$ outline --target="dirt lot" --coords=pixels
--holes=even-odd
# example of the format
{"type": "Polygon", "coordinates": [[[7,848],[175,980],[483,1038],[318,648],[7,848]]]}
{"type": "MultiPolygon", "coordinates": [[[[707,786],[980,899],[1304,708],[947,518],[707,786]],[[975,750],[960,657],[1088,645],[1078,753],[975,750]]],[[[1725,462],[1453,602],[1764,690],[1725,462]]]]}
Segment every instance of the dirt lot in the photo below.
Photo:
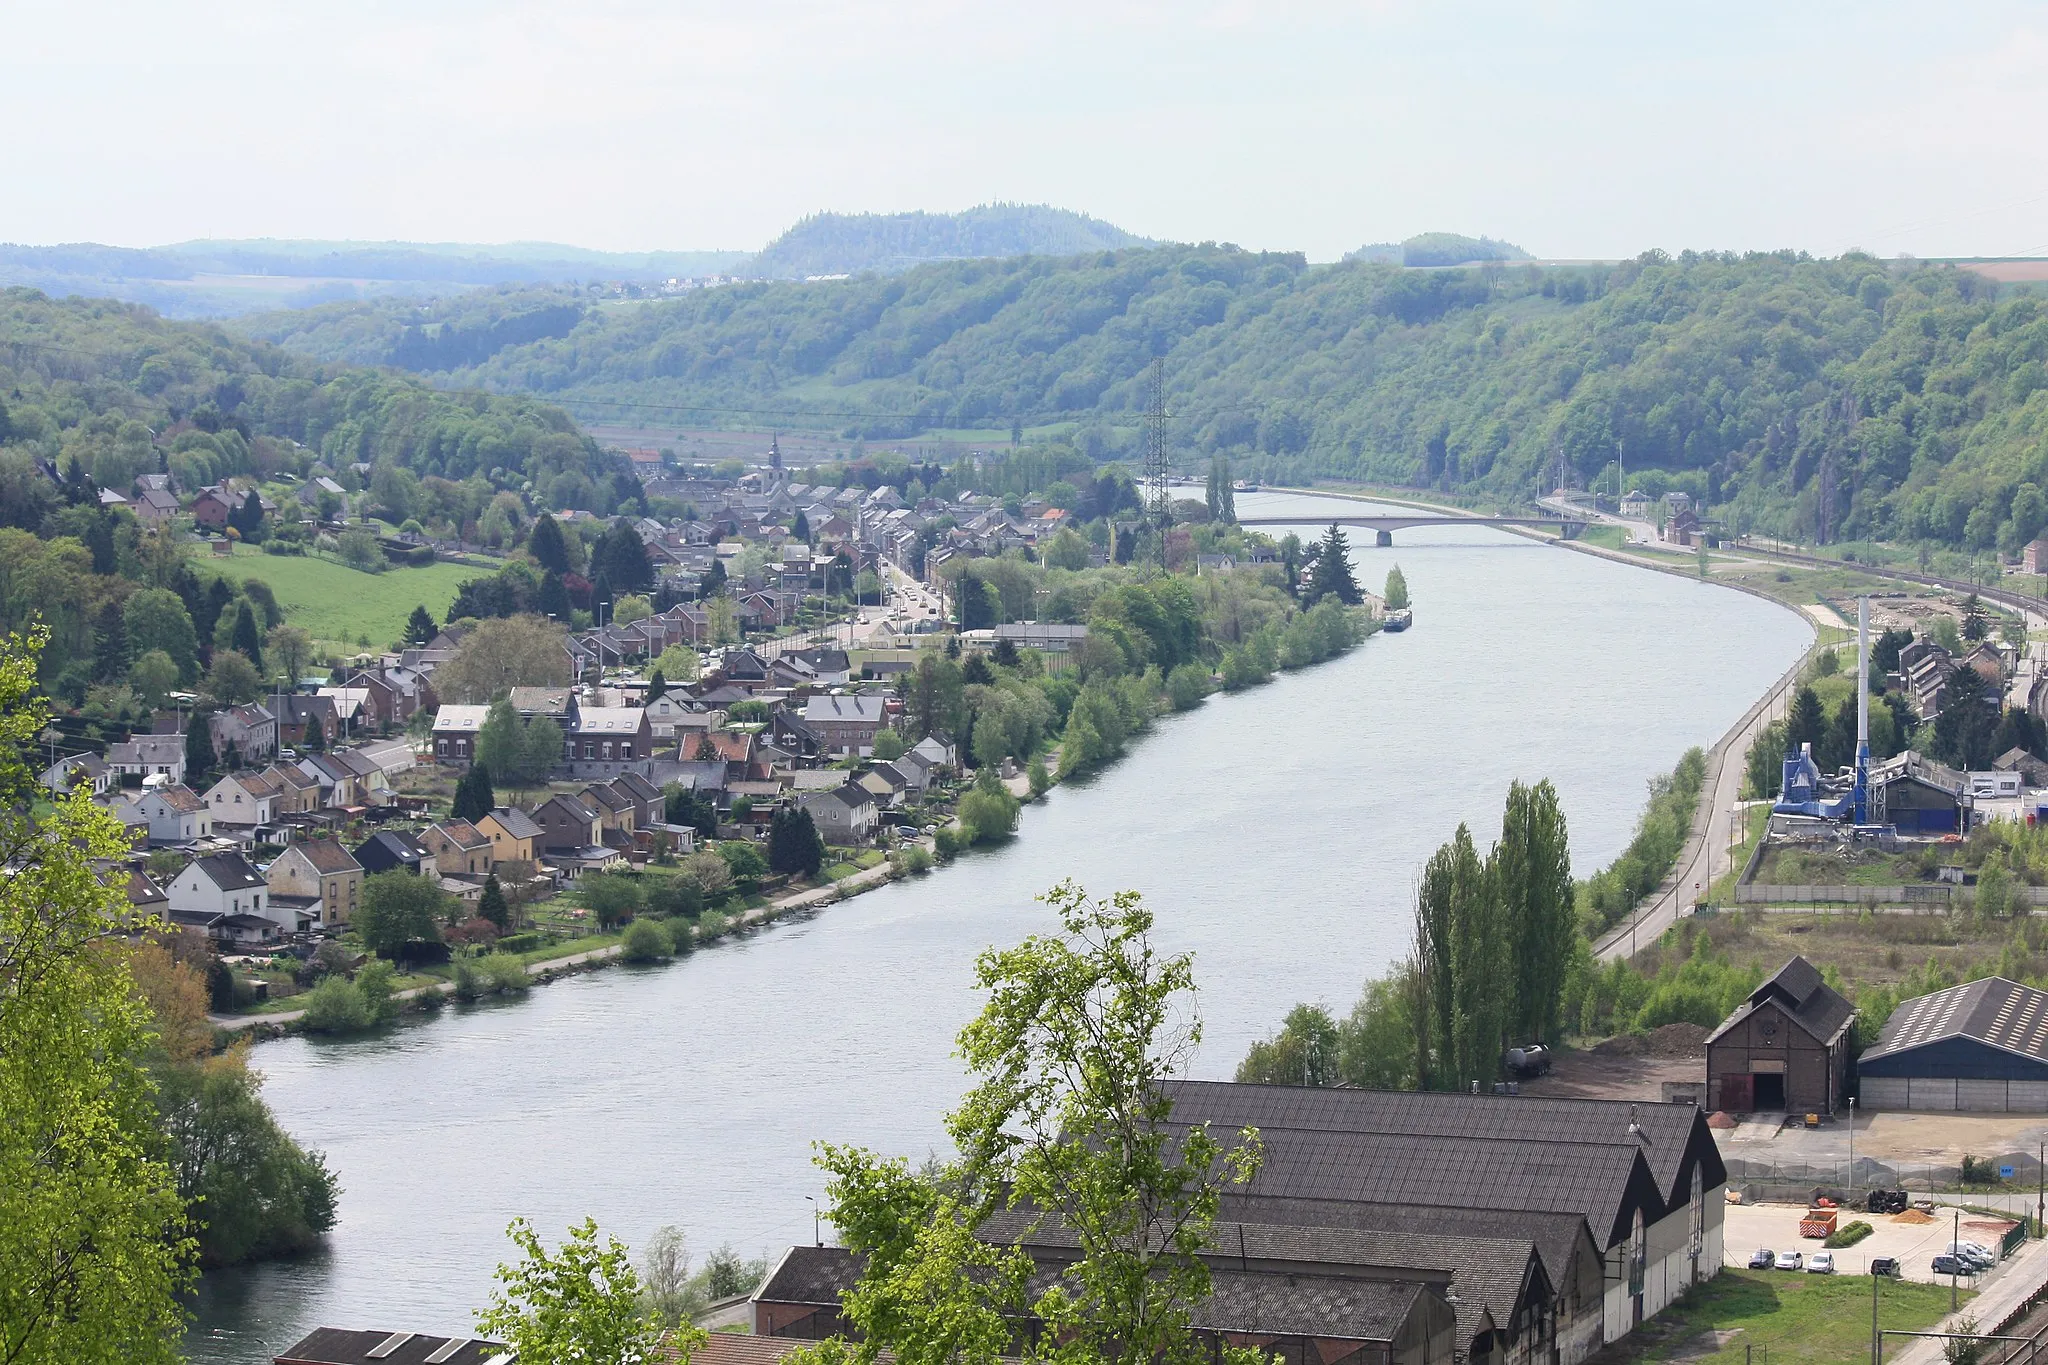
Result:
{"type": "Polygon", "coordinates": [[[1522,1082],[1523,1093],[1561,1097],[1662,1101],[1664,1082],[1705,1085],[1704,1029],[1686,1023],[1663,1027],[1644,1037],[1627,1036],[1609,1039],[1586,1051],[1562,1051],[1549,1075],[1522,1082]]]}
{"type": "MultiPolygon", "coordinates": [[[[1954,1225],[1951,1215],[1942,1211],[1929,1223],[1901,1221],[1903,1216],[1843,1212],[1842,1224],[1857,1219],[1871,1223],[1874,1233],[1853,1246],[1835,1251],[1838,1274],[1867,1274],[1871,1258],[1888,1255],[1899,1260],[1905,1278],[1925,1282],[1947,1282],[1947,1276],[1937,1277],[1931,1270],[1932,1257],[1951,1243],[1954,1225]]],[[[1797,1229],[1805,1210],[1799,1205],[1764,1204],[1727,1207],[1724,1229],[1724,1263],[1730,1266],[1745,1267],[1751,1254],[1761,1246],[1777,1252],[1798,1251],[1805,1255],[1823,1249],[1821,1239],[1801,1238],[1797,1229]]],[[[1963,1212],[1961,1239],[1996,1248],[1993,1230],[1970,1225],[1979,1216],[1963,1212]]],[[[1963,1287],[1978,1287],[1972,1277],[1963,1278],[1963,1287]]]]}

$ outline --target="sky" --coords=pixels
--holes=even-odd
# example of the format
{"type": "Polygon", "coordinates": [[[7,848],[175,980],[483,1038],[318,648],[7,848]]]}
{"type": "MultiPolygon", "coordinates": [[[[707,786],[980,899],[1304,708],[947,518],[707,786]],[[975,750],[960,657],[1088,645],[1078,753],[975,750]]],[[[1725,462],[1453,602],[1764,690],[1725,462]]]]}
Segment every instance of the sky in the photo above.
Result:
{"type": "Polygon", "coordinates": [[[2048,8],[2023,3],[1529,3],[1037,0],[1028,5],[905,0],[888,3],[373,0],[319,6],[236,0],[1,2],[0,241],[146,246],[206,236],[491,242],[545,240],[613,250],[758,248],[807,212],[956,210],[992,200],[1058,204],[1152,237],[1304,251],[1314,260],[1429,229],[1501,236],[1545,258],[1619,257],[1653,248],[1995,255],[2048,254],[2048,8]]]}

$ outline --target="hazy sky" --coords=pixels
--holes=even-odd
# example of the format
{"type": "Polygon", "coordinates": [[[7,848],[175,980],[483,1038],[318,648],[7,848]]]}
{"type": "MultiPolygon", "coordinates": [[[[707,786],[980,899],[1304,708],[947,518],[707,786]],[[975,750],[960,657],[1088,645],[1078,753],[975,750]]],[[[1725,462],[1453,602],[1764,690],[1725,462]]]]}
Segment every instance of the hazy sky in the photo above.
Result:
{"type": "Polygon", "coordinates": [[[994,199],[1056,203],[1152,236],[1307,251],[1314,259],[1432,228],[1502,236],[1551,256],[1628,256],[1649,247],[1994,254],[2048,253],[2048,10],[2028,4],[1604,4],[1290,3],[1286,0],[819,3],[467,2],[440,0],[313,5],[235,0],[0,2],[0,240],[148,245],[198,236],[557,241],[616,249],[757,247],[810,210],[951,210],[994,199]]]}

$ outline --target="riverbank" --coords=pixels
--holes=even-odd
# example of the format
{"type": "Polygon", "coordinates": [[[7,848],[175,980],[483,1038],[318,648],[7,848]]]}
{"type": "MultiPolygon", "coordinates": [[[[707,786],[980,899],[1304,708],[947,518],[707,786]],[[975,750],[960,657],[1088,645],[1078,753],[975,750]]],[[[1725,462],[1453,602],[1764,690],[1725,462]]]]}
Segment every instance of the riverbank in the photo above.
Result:
{"type": "MultiPolygon", "coordinates": [[[[1332,597],[1313,608],[1278,617],[1225,648],[1219,671],[1209,672],[1187,663],[1163,680],[1158,668],[1085,683],[1068,701],[1068,725],[1059,741],[1041,740],[1027,773],[1004,780],[1013,818],[1032,796],[1032,772],[1046,791],[1065,774],[1074,779],[1114,767],[1127,755],[1127,741],[1150,730],[1160,716],[1204,707],[1219,694],[1238,694],[1270,683],[1277,674],[1301,671],[1352,652],[1378,631],[1378,623],[1360,609],[1345,609],[1332,597]],[[1077,766],[1072,762],[1076,734],[1083,735],[1089,757],[1077,766]]],[[[861,894],[902,876],[925,874],[935,857],[944,862],[991,836],[987,812],[971,813],[974,803],[998,797],[965,792],[933,836],[909,844],[922,853],[914,860],[892,854],[873,866],[761,904],[728,911],[713,909],[698,918],[672,917],[658,923],[681,957],[731,935],[861,894]]],[[[564,953],[557,946],[520,962],[526,979],[507,966],[510,982],[485,993],[521,996],[531,988],[628,960],[623,930],[599,947],[564,953]]],[[[235,1038],[272,1040],[319,1027],[304,1008],[275,1008],[240,1016],[210,1016],[222,1047],[235,1038]]],[[[428,1015],[460,997],[452,984],[440,979],[407,985],[387,998],[398,1015],[428,1015]]],[[[342,1032],[364,1033],[384,1022],[373,1013],[342,1032]]],[[[1005,821],[1001,843],[1015,837],[1005,821]]],[[[1278,590],[1265,583],[1259,590],[1278,597],[1278,590]]]]}

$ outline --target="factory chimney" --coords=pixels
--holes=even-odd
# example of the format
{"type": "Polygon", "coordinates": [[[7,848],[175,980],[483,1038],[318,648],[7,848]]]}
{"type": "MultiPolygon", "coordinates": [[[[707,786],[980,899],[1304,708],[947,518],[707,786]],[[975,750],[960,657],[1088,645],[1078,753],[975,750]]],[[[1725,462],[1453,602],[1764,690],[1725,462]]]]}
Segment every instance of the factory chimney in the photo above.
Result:
{"type": "Polygon", "coordinates": [[[1858,723],[1853,795],[1853,820],[1859,826],[1869,824],[1869,707],[1868,684],[1870,663],[1869,650],[1869,598],[1858,597],[1857,718],[1858,723]]]}

